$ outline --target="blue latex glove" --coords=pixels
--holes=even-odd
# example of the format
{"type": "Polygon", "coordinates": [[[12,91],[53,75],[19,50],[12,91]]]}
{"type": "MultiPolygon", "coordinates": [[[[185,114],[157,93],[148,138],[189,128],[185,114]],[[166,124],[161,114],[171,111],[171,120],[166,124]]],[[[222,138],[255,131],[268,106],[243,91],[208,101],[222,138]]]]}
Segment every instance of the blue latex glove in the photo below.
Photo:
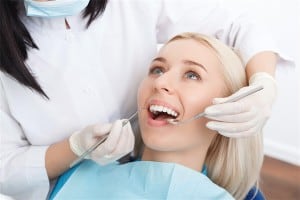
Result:
{"type": "Polygon", "coordinates": [[[205,109],[205,114],[207,118],[214,120],[207,123],[206,126],[211,129],[217,131],[221,134],[228,137],[243,137],[252,135],[260,133],[265,123],[269,117],[271,112],[271,107],[274,101],[276,96],[277,88],[276,83],[273,77],[267,73],[263,72],[259,72],[252,75],[249,81],[249,86],[244,87],[239,90],[235,93],[228,97],[224,98],[216,98],[212,101],[214,105],[210,106],[205,109]],[[259,85],[264,86],[264,89],[256,93],[242,99],[238,101],[230,103],[223,103],[228,99],[233,97],[239,94],[246,92],[253,87],[259,85]]]}

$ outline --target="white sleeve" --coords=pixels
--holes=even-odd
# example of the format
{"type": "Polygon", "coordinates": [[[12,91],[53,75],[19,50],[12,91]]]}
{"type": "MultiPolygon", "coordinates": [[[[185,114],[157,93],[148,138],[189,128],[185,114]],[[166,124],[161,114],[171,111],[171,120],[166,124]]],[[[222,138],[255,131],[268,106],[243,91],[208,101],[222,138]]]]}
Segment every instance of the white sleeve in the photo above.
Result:
{"type": "Polygon", "coordinates": [[[15,200],[11,197],[6,195],[0,194],[0,199],[3,200],[15,200]]]}
{"type": "Polygon", "coordinates": [[[2,193],[11,196],[16,199],[45,199],[49,189],[49,182],[45,167],[45,153],[48,146],[31,146],[18,123],[13,118],[10,113],[1,79],[0,80],[0,152],[0,193],[2,193]]]}
{"type": "Polygon", "coordinates": [[[272,37],[272,34],[268,34],[264,27],[250,18],[252,17],[246,13],[242,13],[236,10],[231,10],[218,0],[209,0],[211,1],[203,0],[161,0],[161,10],[157,25],[157,38],[158,42],[163,43],[178,33],[187,32],[197,32],[213,36],[219,39],[239,52],[245,64],[256,54],[263,51],[272,51],[279,54],[279,50],[275,41],[272,37]]]}

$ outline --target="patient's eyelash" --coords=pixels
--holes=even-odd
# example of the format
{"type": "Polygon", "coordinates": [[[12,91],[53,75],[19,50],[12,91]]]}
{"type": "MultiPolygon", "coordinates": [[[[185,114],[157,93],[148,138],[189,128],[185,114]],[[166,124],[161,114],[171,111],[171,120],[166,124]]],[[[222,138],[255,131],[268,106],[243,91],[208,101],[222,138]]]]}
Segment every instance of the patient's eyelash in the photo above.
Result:
{"type": "Polygon", "coordinates": [[[196,72],[192,71],[189,71],[185,73],[184,76],[189,79],[196,80],[201,80],[201,76],[196,72]]]}
{"type": "Polygon", "coordinates": [[[150,74],[157,75],[162,75],[165,71],[163,67],[161,66],[154,65],[156,66],[152,66],[149,70],[149,73],[147,74],[152,75],[150,74]]]}

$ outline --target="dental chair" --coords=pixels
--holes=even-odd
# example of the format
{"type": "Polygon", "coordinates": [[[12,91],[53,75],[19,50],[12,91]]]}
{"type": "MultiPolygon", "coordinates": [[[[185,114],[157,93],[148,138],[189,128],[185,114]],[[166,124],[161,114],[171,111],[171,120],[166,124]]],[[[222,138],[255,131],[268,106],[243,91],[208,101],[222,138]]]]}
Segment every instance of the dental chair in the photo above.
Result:
{"type": "Polygon", "coordinates": [[[260,190],[256,190],[258,189],[255,187],[253,187],[248,193],[245,199],[246,200],[265,200],[265,198],[260,190]]]}

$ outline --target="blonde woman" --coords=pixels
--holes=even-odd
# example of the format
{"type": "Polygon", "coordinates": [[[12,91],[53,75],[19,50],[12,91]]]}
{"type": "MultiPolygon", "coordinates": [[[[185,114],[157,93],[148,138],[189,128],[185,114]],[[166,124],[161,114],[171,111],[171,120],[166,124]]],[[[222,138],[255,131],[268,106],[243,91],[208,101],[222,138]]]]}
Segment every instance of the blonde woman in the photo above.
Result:
{"type": "MultiPolygon", "coordinates": [[[[209,122],[208,127],[228,137],[240,137],[252,135],[264,124],[270,114],[271,106],[275,97],[276,89],[273,78],[278,56],[283,62],[283,54],[272,39],[272,34],[267,32],[245,13],[235,12],[227,8],[227,3],[217,0],[35,0],[1,0],[0,7],[0,117],[1,121],[0,132],[0,192],[16,199],[45,199],[57,178],[68,169],[71,163],[95,142],[92,138],[99,136],[97,129],[107,122],[111,122],[110,134],[103,146],[108,148],[97,148],[89,158],[101,164],[113,162],[133,150],[134,138],[132,131],[128,129],[124,132],[112,131],[122,129],[121,123],[114,123],[114,120],[126,117],[133,112],[136,105],[136,94],[138,86],[150,61],[156,54],[157,44],[166,42],[172,36],[182,32],[201,32],[218,38],[241,52],[250,86],[254,84],[264,84],[265,89],[258,94],[244,100],[233,116],[226,111],[232,110],[232,104],[225,103],[216,105],[206,110],[208,116],[215,119],[209,122]],[[253,115],[247,115],[248,110],[252,111],[253,115]],[[230,115],[230,120],[223,119],[230,115]]],[[[247,85],[244,91],[250,89],[247,85]]]]}
{"type": "Polygon", "coordinates": [[[59,200],[73,197],[82,198],[99,198],[114,199],[125,198],[138,199],[142,198],[151,199],[178,199],[182,198],[191,199],[245,199],[250,189],[257,183],[263,158],[262,145],[262,133],[246,138],[228,138],[206,127],[207,118],[202,118],[179,125],[168,124],[167,119],[174,118],[181,120],[188,119],[204,110],[207,106],[211,105],[212,99],[216,97],[224,97],[230,95],[246,85],[245,71],[239,57],[228,47],[216,39],[203,35],[191,33],[185,33],[174,37],[162,47],[150,65],[149,73],[141,83],[138,92],[138,112],[141,137],[144,144],[141,156],[141,161],[132,162],[121,164],[116,163],[105,166],[100,166],[90,161],[84,163],[78,167],[55,197],[59,200]]]}

